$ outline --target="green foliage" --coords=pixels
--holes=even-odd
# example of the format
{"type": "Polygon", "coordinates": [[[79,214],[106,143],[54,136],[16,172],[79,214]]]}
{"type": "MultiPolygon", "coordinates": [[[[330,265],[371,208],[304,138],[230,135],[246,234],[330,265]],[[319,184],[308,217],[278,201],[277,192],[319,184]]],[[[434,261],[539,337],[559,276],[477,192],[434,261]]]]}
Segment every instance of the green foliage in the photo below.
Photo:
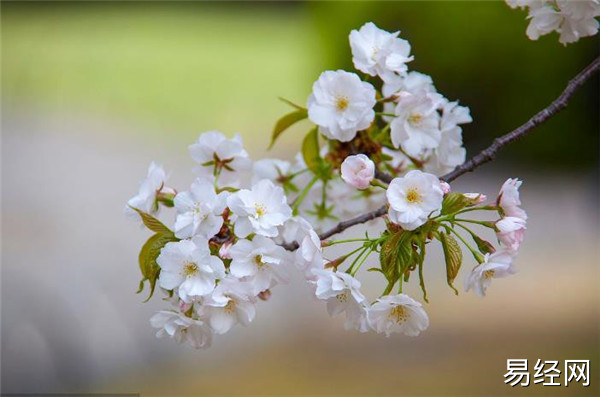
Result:
{"type": "Polygon", "coordinates": [[[156,261],[162,249],[167,243],[172,242],[179,241],[172,231],[156,218],[149,214],[134,208],[140,215],[145,226],[156,233],[150,237],[142,247],[139,256],[139,266],[142,276],[137,293],[142,293],[145,281],[148,281],[150,285],[150,293],[146,301],[148,301],[153,295],[158,277],[160,273],[160,268],[156,261]]]}
{"type": "Polygon", "coordinates": [[[414,263],[412,243],[412,232],[401,230],[387,237],[382,244],[380,254],[380,262],[382,272],[390,284],[395,284],[402,276],[414,263]]]}
{"type": "Polygon", "coordinates": [[[444,197],[442,205],[441,214],[444,215],[456,213],[471,204],[472,200],[466,197],[461,193],[455,192],[451,192],[444,197]]]}
{"type": "Polygon", "coordinates": [[[305,137],[302,143],[302,155],[305,162],[307,166],[315,175],[319,174],[321,169],[322,159],[319,152],[318,130],[315,126],[305,137]]]}
{"type": "Polygon", "coordinates": [[[301,108],[297,110],[287,114],[278,120],[274,128],[272,135],[271,141],[269,145],[268,150],[272,148],[277,138],[286,130],[291,126],[297,122],[307,118],[308,116],[307,109],[301,108]]]}
{"type": "Polygon", "coordinates": [[[157,219],[151,215],[136,208],[129,206],[139,214],[145,226],[152,231],[159,233],[173,233],[170,229],[157,219]]]}
{"type": "Polygon", "coordinates": [[[474,233],[470,233],[477,246],[480,252],[484,254],[490,254],[495,252],[496,251],[493,245],[487,241],[478,236],[474,233]]]}
{"type": "Polygon", "coordinates": [[[453,286],[453,282],[457,276],[462,263],[462,251],[460,245],[452,235],[444,232],[439,232],[438,237],[442,245],[446,264],[447,280],[448,285],[453,289],[456,295],[458,295],[457,289],[453,286]]]}

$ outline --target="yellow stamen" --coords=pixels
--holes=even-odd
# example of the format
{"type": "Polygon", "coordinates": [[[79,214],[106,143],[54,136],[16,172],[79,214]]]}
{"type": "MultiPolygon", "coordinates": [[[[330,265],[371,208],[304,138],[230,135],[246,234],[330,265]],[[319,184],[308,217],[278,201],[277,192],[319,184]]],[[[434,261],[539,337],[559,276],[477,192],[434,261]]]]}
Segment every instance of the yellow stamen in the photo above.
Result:
{"type": "Polygon", "coordinates": [[[411,114],[408,118],[409,123],[416,125],[420,124],[423,118],[423,116],[419,113],[413,113],[415,114],[411,114]]]}
{"type": "Polygon", "coordinates": [[[495,271],[493,270],[486,270],[488,271],[484,271],[483,275],[485,279],[489,279],[493,277],[495,273],[495,271]]]}
{"type": "Polygon", "coordinates": [[[348,299],[348,290],[344,291],[344,292],[337,295],[336,294],[336,299],[341,303],[346,303],[348,299]]]}
{"type": "Polygon", "coordinates": [[[393,320],[398,324],[400,324],[404,322],[410,318],[410,313],[404,308],[405,307],[400,305],[395,307],[390,311],[388,317],[393,320]]]}
{"type": "Polygon", "coordinates": [[[264,205],[259,204],[255,204],[255,209],[257,217],[261,217],[266,214],[266,209],[264,205]]]}
{"type": "Polygon", "coordinates": [[[197,273],[198,271],[198,267],[196,263],[190,262],[185,262],[184,265],[183,270],[183,274],[185,277],[189,277],[197,273]]]}
{"type": "Polygon", "coordinates": [[[343,96],[338,96],[335,103],[336,107],[339,112],[343,111],[348,107],[349,103],[349,101],[347,97],[343,96]]]}
{"type": "Polygon", "coordinates": [[[409,188],[406,194],[406,199],[408,203],[414,204],[421,203],[423,200],[422,196],[419,193],[419,192],[417,188],[409,188]]]}
{"type": "Polygon", "coordinates": [[[235,312],[236,308],[236,304],[234,300],[232,300],[234,299],[230,300],[224,308],[224,311],[230,314],[235,312]]]}

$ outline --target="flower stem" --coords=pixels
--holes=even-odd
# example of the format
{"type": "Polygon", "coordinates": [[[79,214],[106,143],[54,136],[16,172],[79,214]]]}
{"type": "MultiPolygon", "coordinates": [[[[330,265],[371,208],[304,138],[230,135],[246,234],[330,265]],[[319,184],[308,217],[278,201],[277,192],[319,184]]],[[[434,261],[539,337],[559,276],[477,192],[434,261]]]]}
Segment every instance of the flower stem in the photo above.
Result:
{"type": "Polygon", "coordinates": [[[355,238],[351,239],[337,240],[331,241],[327,241],[322,243],[322,247],[326,247],[338,244],[348,243],[352,242],[356,242],[373,241],[373,240],[366,238],[355,238]]]}
{"type": "Polygon", "coordinates": [[[294,201],[292,205],[292,207],[294,215],[298,215],[298,209],[300,205],[306,197],[310,190],[313,186],[319,179],[319,177],[318,176],[314,176],[311,180],[305,187],[301,193],[294,201]]]}
{"type": "Polygon", "coordinates": [[[484,259],[482,255],[468,244],[466,240],[457,232],[452,228],[447,226],[445,226],[446,230],[453,233],[471,252],[476,261],[480,264],[484,262],[484,259]]]}
{"type": "Polygon", "coordinates": [[[376,179],[374,179],[369,183],[373,186],[383,188],[385,190],[387,190],[388,186],[385,184],[376,179]]]}

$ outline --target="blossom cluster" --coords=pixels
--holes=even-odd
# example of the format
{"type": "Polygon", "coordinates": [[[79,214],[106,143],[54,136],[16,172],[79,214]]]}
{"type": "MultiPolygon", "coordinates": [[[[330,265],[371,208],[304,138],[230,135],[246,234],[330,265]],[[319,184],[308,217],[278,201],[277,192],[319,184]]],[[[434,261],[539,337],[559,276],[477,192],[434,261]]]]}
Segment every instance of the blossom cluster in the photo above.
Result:
{"type": "Polygon", "coordinates": [[[248,325],[255,318],[257,304],[270,298],[273,288],[287,282],[290,272],[300,272],[331,316],[344,315],[346,329],[390,334],[397,331],[414,337],[429,326],[429,318],[422,304],[401,291],[415,269],[427,302],[422,270],[428,245],[438,240],[444,251],[448,284],[457,293],[453,283],[462,264],[462,243],[478,263],[465,279],[465,289],[484,296],[492,280],[515,273],[513,264],[524,235],[527,217],[519,199],[520,180],[507,179],[495,202],[488,203],[484,194],[455,192],[440,176],[465,161],[461,125],[472,121],[468,109],[444,98],[435,90],[430,77],[407,69],[407,63],[413,59],[408,42],[369,23],[349,33],[354,65],[361,75],[344,71],[325,71],[315,83],[306,108],[290,103],[296,109],[276,123],[272,143],[286,128],[306,117],[316,125],[303,139],[302,148],[293,162],[276,159],[251,160],[239,135],[229,138],[217,131],[204,132],[188,149],[195,164],[196,177],[187,191],[179,191],[167,186],[167,173],[153,162],[136,195],[128,201],[125,212],[140,219],[154,233],[144,245],[139,255],[142,277],[140,292],[149,284],[151,296],[157,285],[172,307],[156,314],[151,320],[159,336],[168,336],[198,348],[209,346],[214,335],[227,333],[236,324],[248,325]],[[374,226],[377,236],[334,240],[320,237],[319,233],[353,214],[362,214],[378,207],[385,209],[385,215],[374,226]],[[368,262],[386,279],[381,295],[373,300],[362,294],[359,270],[368,262]],[[176,209],[170,228],[156,218],[161,206],[176,209]],[[497,240],[496,247],[475,233],[473,226],[494,230],[497,240]],[[478,211],[490,211],[500,216],[493,222],[468,217],[478,211]],[[327,247],[349,247],[344,255],[332,259],[327,247]],[[385,179],[375,176],[387,172],[385,179]]]}
{"type": "Polygon", "coordinates": [[[512,8],[528,8],[528,18],[530,21],[526,31],[527,36],[532,40],[536,40],[541,36],[554,32],[559,33],[559,42],[565,45],[576,42],[582,37],[594,36],[598,33],[599,23],[596,18],[600,15],[600,1],[596,0],[506,0],[507,4],[512,8]]]}

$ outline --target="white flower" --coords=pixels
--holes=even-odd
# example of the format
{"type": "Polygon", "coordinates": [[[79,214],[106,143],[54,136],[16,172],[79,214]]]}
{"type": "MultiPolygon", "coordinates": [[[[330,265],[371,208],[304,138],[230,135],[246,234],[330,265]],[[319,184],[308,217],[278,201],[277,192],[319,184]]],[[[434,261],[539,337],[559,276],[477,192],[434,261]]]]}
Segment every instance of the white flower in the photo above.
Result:
{"type": "Polygon", "coordinates": [[[283,225],[279,227],[279,235],[281,238],[282,242],[290,243],[295,242],[300,242],[303,238],[307,236],[309,232],[313,230],[312,226],[310,224],[307,220],[299,216],[294,216],[287,220],[283,225]]]}
{"type": "Polygon", "coordinates": [[[383,97],[389,97],[402,91],[405,91],[414,94],[421,92],[430,93],[435,93],[436,89],[430,76],[416,71],[412,71],[404,76],[397,76],[384,82],[382,89],[383,97]]]}
{"type": "Polygon", "coordinates": [[[418,170],[409,171],[404,177],[393,179],[388,188],[386,194],[388,202],[390,206],[388,214],[391,222],[398,224],[406,230],[413,230],[424,224],[431,214],[435,214],[441,208],[443,197],[443,192],[440,186],[439,179],[434,175],[422,172],[418,170]]]}
{"type": "Polygon", "coordinates": [[[367,302],[365,297],[360,291],[361,285],[359,281],[347,273],[327,270],[317,270],[314,272],[317,277],[315,282],[316,286],[315,296],[319,299],[327,301],[327,309],[330,316],[335,316],[345,312],[346,314],[345,329],[356,329],[362,332],[367,332],[367,302]]]}
{"type": "Polygon", "coordinates": [[[192,158],[199,164],[195,170],[202,175],[213,175],[215,168],[218,172],[220,185],[233,184],[239,182],[241,171],[249,170],[251,163],[248,154],[243,148],[242,137],[236,133],[233,139],[228,139],[221,133],[217,131],[209,131],[201,134],[195,143],[189,146],[189,151],[192,158]]]}
{"type": "Polygon", "coordinates": [[[477,295],[484,296],[487,289],[491,283],[491,278],[502,278],[515,273],[515,271],[512,265],[514,259],[512,254],[507,251],[499,250],[492,254],[486,254],[484,258],[484,262],[475,267],[465,280],[465,289],[467,292],[472,288],[477,295]]]}
{"type": "Polygon", "coordinates": [[[178,193],[175,197],[174,201],[174,205],[178,212],[174,228],[176,237],[184,239],[196,235],[200,235],[209,239],[213,236],[218,233],[223,223],[223,219],[221,215],[226,207],[227,192],[216,194],[213,184],[208,179],[202,178],[197,178],[191,186],[190,191],[178,193]]]}
{"type": "Polygon", "coordinates": [[[544,6],[531,9],[529,13],[530,22],[526,31],[527,36],[532,40],[536,40],[540,37],[558,29],[562,21],[562,17],[559,11],[557,11],[550,5],[544,5],[544,6]]]}
{"type": "Polygon", "coordinates": [[[441,124],[441,130],[444,131],[454,129],[458,125],[467,123],[471,123],[473,120],[470,114],[470,108],[458,105],[457,101],[445,103],[442,108],[441,124]]]}
{"type": "Polygon", "coordinates": [[[257,294],[270,288],[278,284],[288,282],[286,273],[285,264],[287,257],[287,252],[280,246],[274,243],[271,239],[256,235],[252,241],[246,240],[240,240],[230,248],[229,253],[232,260],[229,268],[231,275],[249,281],[253,287],[254,294],[257,294]]]}
{"type": "Polygon", "coordinates": [[[600,2],[597,0],[577,0],[535,1],[509,0],[508,3],[513,8],[517,6],[522,7],[529,6],[529,16],[530,22],[527,28],[526,33],[531,40],[536,40],[541,36],[554,31],[558,32],[560,35],[559,41],[564,45],[578,41],[580,37],[592,36],[598,33],[599,22],[595,18],[600,16],[600,2]]]}
{"type": "Polygon", "coordinates": [[[462,131],[460,127],[455,127],[451,129],[442,131],[439,145],[433,150],[431,155],[424,164],[424,169],[428,172],[440,176],[444,175],[453,170],[458,166],[464,163],[466,156],[466,150],[462,145],[462,131]]]}
{"type": "Polygon", "coordinates": [[[358,131],[365,129],[370,126],[374,119],[375,115],[373,108],[376,103],[376,93],[374,88],[371,84],[364,82],[355,74],[340,70],[336,71],[324,71],[314,84],[312,93],[308,99],[308,111],[309,119],[319,126],[319,131],[329,138],[345,142],[352,140],[358,131]]]}
{"type": "Polygon", "coordinates": [[[400,332],[409,336],[417,336],[420,332],[425,330],[429,325],[429,319],[421,304],[404,294],[390,296],[388,295],[380,298],[371,306],[368,316],[369,324],[377,333],[385,333],[388,338],[392,332],[400,332]]]}
{"type": "Polygon", "coordinates": [[[174,290],[178,288],[178,295],[185,302],[189,302],[195,297],[200,297],[211,293],[215,288],[216,280],[224,277],[225,269],[222,261],[218,257],[210,255],[207,238],[197,236],[192,240],[182,240],[178,242],[171,242],[166,244],[157,259],[157,263],[160,267],[159,284],[163,289],[174,290]]]}
{"type": "Polygon", "coordinates": [[[379,75],[384,80],[395,73],[402,74],[406,74],[407,68],[406,63],[414,59],[410,54],[410,44],[405,40],[398,38],[399,32],[391,33],[381,29],[371,22],[367,22],[358,30],[352,30],[349,36],[350,45],[352,50],[353,60],[355,68],[372,76],[379,75]]]}
{"type": "Polygon", "coordinates": [[[523,182],[515,178],[514,180],[509,178],[503,185],[497,199],[497,204],[503,211],[505,216],[517,217],[527,221],[527,216],[525,211],[519,207],[521,203],[519,195],[519,188],[523,182]]]}
{"type": "Polygon", "coordinates": [[[158,311],[150,320],[152,327],[159,329],[156,335],[159,338],[166,336],[173,338],[179,343],[186,341],[196,349],[209,347],[212,340],[212,332],[206,327],[202,321],[192,319],[180,313],[169,311],[158,311]]]}
{"type": "Polygon", "coordinates": [[[323,270],[324,261],[322,255],[321,241],[314,230],[310,230],[306,236],[301,241],[298,248],[295,253],[296,257],[295,264],[298,269],[303,272],[305,279],[313,281],[317,279],[315,271],[323,270]]]}
{"type": "Polygon", "coordinates": [[[238,217],[235,223],[235,232],[237,236],[243,238],[252,233],[256,233],[268,237],[276,237],[278,233],[278,227],[284,224],[292,215],[292,211],[288,204],[282,188],[274,185],[270,180],[262,180],[253,185],[251,190],[242,189],[228,197],[227,202],[229,207],[232,211],[238,217]]]}
{"type": "Polygon", "coordinates": [[[205,307],[205,314],[208,318],[208,322],[213,331],[218,334],[223,334],[227,332],[237,323],[247,326],[254,318],[256,313],[255,302],[255,298],[251,287],[248,283],[242,282],[234,278],[226,278],[220,282],[209,299],[207,301],[205,307]]]}
{"type": "Polygon", "coordinates": [[[291,166],[289,162],[277,159],[269,159],[256,160],[253,165],[253,171],[252,182],[253,184],[263,179],[268,179],[275,183],[280,183],[290,174],[291,166]]]}
{"type": "Polygon", "coordinates": [[[508,216],[510,217],[505,217],[497,221],[495,225],[498,230],[497,235],[498,240],[506,247],[509,252],[515,254],[523,240],[526,227],[526,221],[521,218],[508,216]]]}
{"type": "Polygon", "coordinates": [[[156,196],[160,191],[165,192],[174,193],[174,190],[164,187],[167,177],[163,167],[153,162],[149,166],[146,178],[141,181],[138,192],[135,196],[128,200],[125,210],[126,215],[134,219],[140,219],[139,214],[130,207],[132,207],[147,213],[157,213],[159,208],[156,200],[156,196]]]}
{"type": "Polygon", "coordinates": [[[391,139],[394,147],[401,148],[409,155],[415,157],[419,157],[428,149],[435,149],[439,144],[441,139],[440,122],[440,116],[437,110],[440,104],[438,100],[431,96],[431,94],[411,94],[407,92],[403,92],[399,94],[399,99],[394,112],[396,116],[391,120],[391,139]]]}
{"type": "Polygon", "coordinates": [[[348,156],[342,163],[341,166],[341,176],[344,181],[358,189],[365,189],[369,187],[371,181],[374,179],[375,165],[366,155],[362,154],[348,156]]]}

